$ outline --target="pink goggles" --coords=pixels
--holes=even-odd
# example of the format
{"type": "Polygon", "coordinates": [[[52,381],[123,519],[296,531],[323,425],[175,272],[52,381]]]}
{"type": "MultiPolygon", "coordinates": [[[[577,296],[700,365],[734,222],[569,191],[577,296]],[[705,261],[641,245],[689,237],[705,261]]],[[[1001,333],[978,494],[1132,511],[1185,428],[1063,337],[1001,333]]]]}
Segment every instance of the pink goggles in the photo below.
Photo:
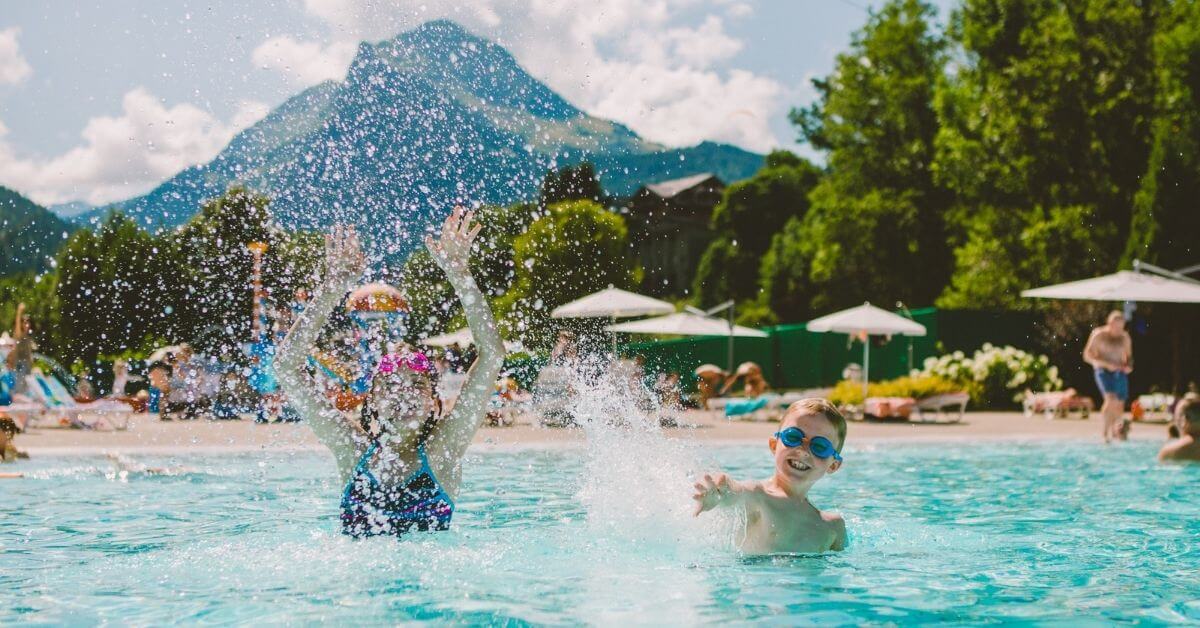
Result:
{"type": "Polygon", "coordinates": [[[433,363],[423,352],[407,351],[399,354],[389,354],[382,356],[376,370],[377,373],[387,375],[395,373],[402,367],[416,373],[427,374],[433,372],[433,363]]]}

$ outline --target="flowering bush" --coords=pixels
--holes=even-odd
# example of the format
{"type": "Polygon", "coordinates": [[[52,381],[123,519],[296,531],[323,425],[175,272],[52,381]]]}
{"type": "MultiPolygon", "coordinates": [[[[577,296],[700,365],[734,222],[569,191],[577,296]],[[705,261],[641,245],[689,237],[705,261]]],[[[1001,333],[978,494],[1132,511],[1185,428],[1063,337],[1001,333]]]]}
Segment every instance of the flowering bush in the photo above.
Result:
{"type": "Polygon", "coordinates": [[[1010,346],[1000,348],[990,344],[984,344],[970,359],[961,351],[925,360],[923,371],[914,371],[914,375],[940,377],[960,384],[971,393],[973,402],[982,407],[998,407],[1009,406],[1020,401],[1026,389],[1040,392],[1061,390],[1063,385],[1057,367],[1052,366],[1045,355],[1036,356],[1010,346]]]}

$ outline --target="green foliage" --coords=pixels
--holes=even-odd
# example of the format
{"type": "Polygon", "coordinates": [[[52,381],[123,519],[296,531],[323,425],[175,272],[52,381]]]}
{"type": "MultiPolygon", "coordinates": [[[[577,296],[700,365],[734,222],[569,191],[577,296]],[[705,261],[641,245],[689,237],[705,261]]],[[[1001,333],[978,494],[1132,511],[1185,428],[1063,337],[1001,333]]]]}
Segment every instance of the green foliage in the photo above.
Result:
{"type": "Polygon", "coordinates": [[[829,171],[812,192],[812,207],[799,226],[787,229],[760,275],[768,299],[789,312],[821,311],[857,305],[866,300],[923,304],[931,302],[948,279],[951,264],[944,221],[949,196],[933,180],[934,141],[939,127],[934,105],[935,92],[942,80],[947,44],[931,23],[935,11],[927,4],[916,0],[893,0],[871,15],[865,27],[854,35],[850,50],[838,56],[833,74],[815,82],[820,99],[810,107],[791,112],[802,138],[829,151],[829,171]],[[799,290],[788,296],[789,285],[799,290]]]}
{"type": "Polygon", "coordinates": [[[0,186],[0,277],[10,274],[28,270],[39,271],[45,269],[47,260],[53,257],[74,227],[46,209],[10,189],[0,186]]]}
{"type": "Polygon", "coordinates": [[[1011,289],[1112,271],[1125,242],[1133,199],[1149,153],[1150,121],[1154,98],[1152,35],[1166,2],[1159,0],[1132,3],[1103,0],[966,0],[950,22],[949,35],[961,45],[965,60],[938,96],[938,109],[943,124],[937,136],[934,169],[938,181],[955,195],[953,230],[957,242],[955,278],[940,303],[946,305],[972,302],[980,306],[1022,307],[1011,289]],[[1045,229],[1038,223],[1044,219],[1054,223],[1045,229]],[[1083,220],[1076,226],[1065,224],[1068,219],[1083,220]],[[1028,246],[1022,237],[1035,236],[1028,246]]]}
{"type": "Polygon", "coordinates": [[[587,199],[560,203],[547,208],[546,214],[535,220],[526,232],[513,240],[514,281],[511,289],[498,300],[497,308],[507,316],[506,324],[529,344],[534,346],[547,345],[551,340],[550,311],[560,305],[611,285],[627,289],[638,284],[640,270],[628,255],[628,231],[624,218],[587,199]]]}
{"type": "Polygon", "coordinates": [[[119,212],[112,212],[95,231],[81,229],[69,239],[57,258],[58,278],[56,290],[58,315],[53,321],[58,355],[70,363],[78,359],[90,363],[100,354],[120,353],[131,347],[139,347],[150,344],[147,340],[176,335],[174,307],[183,301],[183,286],[177,282],[178,267],[173,251],[119,212]]]}
{"type": "MultiPolygon", "coordinates": [[[[868,382],[868,397],[908,397],[918,400],[942,394],[961,392],[968,389],[960,383],[936,376],[914,375],[881,382],[868,382]]],[[[864,400],[862,382],[843,380],[836,385],[828,397],[833,404],[840,406],[849,405],[861,405],[864,400]]]]}
{"type": "Polygon", "coordinates": [[[926,360],[922,371],[914,375],[940,378],[954,382],[971,393],[973,402],[978,408],[1013,408],[1027,390],[1040,392],[1061,390],[1063,386],[1057,367],[1052,366],[1047,356],[1043,355],[1038,356],[1009,346],[1003,348],[985,344],[969,358],[961,351],[926,360]]]}
{"type": "Polygon", "coordinates": [[[598,203],[605,197],[593,164],[589,162],[584,162],[575,166],[569,166],[547,172],[541,187],[540,198],[540,203],[543,207],[560,202],[570,200],[591,200],[598,203]]]}
{"type": "Polygon", "coordinates": [[[1199,257],[1196,239],[1200,231],[1200,213],[1195,205],[1200,196],[1200,5],[1192,1],[1175,4],[1162,32],[1155,38],[1155,54],[1158,70],[1158,114],[1153,124],[1153,144],[1144,177],[1134,199],[1134,212],[1124,258],[1126,264],[1138,259],[1171,268],[1193,265],[1199,257]]]}
{"type": "Polygon", "coordinates": [[[776,151],[769,155],[763,168],[752,177],[727,187],[720,203],[713,210],[712,224],[717,236],[702,255],[693,284],[693,297],[702,306],[710,306],[731,298],[741,301],[756,300],[761,260],[771,245],[773,236],[791,219],[804,216],[809,207],[808,195],[820,178],[820,170],[810,162],[786,151],[776,151]]]}

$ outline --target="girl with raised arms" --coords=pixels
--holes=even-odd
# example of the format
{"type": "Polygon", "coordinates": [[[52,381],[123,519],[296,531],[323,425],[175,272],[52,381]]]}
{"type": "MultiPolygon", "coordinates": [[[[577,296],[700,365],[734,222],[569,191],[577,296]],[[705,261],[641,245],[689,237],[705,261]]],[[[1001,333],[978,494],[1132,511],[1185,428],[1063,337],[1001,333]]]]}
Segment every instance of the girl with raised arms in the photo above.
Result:
{"type": "Polygon", "coordinates": [[[342,486],[341,519],[343,532],[351,536],[400,535],[412,531],[448,529],[461,481],[462,459],[483,419],[505,354],[491,309],[467,268],[472,244],[481,226],[472,224],[473,213],[457,207],[444,223],[439,237],[424,239],[429,252],[447,276],[461,302],[479,354],[451,411],[444,413],[436,394],[436,372],[429,357],[412,347],[381,356],[361,409],[349,415],[338,410],[313,384],[304,371],[320,331],[350,289],[359,281],[366,264],[356,232],[337,226],[326,240],[326,278],[277,351],[276,366],[279,379],[289,401],[334,455],[342,486]]]}

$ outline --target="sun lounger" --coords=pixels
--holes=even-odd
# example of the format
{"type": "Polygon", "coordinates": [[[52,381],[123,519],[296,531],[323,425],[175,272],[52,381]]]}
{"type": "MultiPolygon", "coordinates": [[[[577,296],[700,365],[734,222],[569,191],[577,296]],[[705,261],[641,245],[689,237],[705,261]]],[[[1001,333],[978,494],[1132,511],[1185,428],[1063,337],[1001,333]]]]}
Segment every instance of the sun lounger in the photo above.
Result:
{"type": "Polygon", "coordinates": [[[1062,391],[1036,393],[1026,389],[1023,404],[1025,417],[1030,417],[1039,412],[1043,413],[1048,421],[1054,418],[1069,418],[1072,412],[1080,412],[1080,419],[1087,419],[1090,413],[1094,408],[1092,399],[1078,395],[1075,389],[1072,388],[1062,391]]]}
{"type": "Polygon", "coordinates": [[[962,421],[970,395],[964,392],[937,395],[921,399],[916,402],[915,415],[912,420],[922,422],[947,423],[957,423],[962,421]],[[957,412],[952,411],[957,407],[957,412]]]}
{"type": "Polygon", "coordinates": [[[866,416],[877,419],[907,421],[912,414],[916,406],[916,400],[909,397],[868,397],[864,402],[863,412],[866,416]]]}
{"type": "Polygon", "coordinates": [[[76,402],[61,382],[52,376],[36,373],[28,375],[28,383],[31,396],[45,408],[36,419],[35,427],[71,427],[107,431],[127,429],[132,408],[122,402],[111,400],[101,400],[85,403],[76,402]]]}
{"type": "Polygon", "coordinates": [[[1157,424],[1166,424],[1172,421],[1176,398],[1171,395],[1160,393],[1152,393],[1138,396],[1131,405],[1131,415],[1134,421],[1157,424]]]}

